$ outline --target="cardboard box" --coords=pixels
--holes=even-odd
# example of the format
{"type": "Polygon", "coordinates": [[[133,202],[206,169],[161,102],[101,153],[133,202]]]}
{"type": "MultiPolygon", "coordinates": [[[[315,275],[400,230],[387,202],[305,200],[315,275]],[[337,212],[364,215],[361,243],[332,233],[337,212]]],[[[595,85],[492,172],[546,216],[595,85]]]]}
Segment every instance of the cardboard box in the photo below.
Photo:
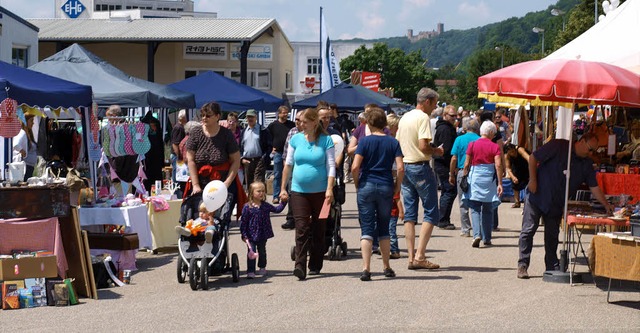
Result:
{"type": "Polygon", "coordinates": [[[26,257],[18,259],[0,259],[0,280],[14,280],[31,278],[52,277],[57,277],[57,259],[55,255],[54,256],[40,257],[26,257]]]}

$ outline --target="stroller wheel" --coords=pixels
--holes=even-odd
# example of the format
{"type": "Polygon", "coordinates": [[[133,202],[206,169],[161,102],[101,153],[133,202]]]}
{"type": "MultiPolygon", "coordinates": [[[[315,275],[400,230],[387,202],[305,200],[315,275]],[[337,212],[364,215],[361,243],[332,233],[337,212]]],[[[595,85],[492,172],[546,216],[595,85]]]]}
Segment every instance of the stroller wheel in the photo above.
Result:
{"type": "Polygon", "coordinates": [[[335,257],[334,255],[335,260],[341,260],[343,256],[342,249],[340,247],[336,247],[335,250],[335,257]]]}
{"type": "Polygon", "coordinates": [[[201,262],[200,273],[200,283],[203,291],[204,290],[208,290],[208,273],[209,269],[208,265],[209,259],[205,258],[204,258],[199,262],[201,262]]]}
{"type": "Polygon", "coordinates": [[[190,259],[190,260],[188,272],[189,278],[189,283],[192,290],[197,290],[198,286],[198,281],[200,276],[199,271],[197,265],[197,259],[194,257],[190,259]]]}
{"type": "Polygon", "coordinates": [[[340,258],[337,258],[337,253],[336,248],[332,247],[330,247],[328,253],[329,260],[336,260],[340,258]]]}
{"type": "Polygon", "coordinates": [[[296,257],[295,259],[295,246],[292,246],[290,252],[291,260],[294,261],[295,261],[296,257]]]}
{"type": "Polygon", "coordinates": [[[231,260],[232,276],[233,282],[236,282],[236,284],[239,280],[239,269],[240,271],[239,265],[239,261],[238,256],[235,252],[234,254],[233,252],[231,260]]]}
{"type": "Polygon", "coordinates": [[[347,243],[343,241],[340,245],[340,249],[342,250],[343,257],[347,257],[348,250],[347,243]]]}
{"type": "Polygon", "coordinates": [[[182,260],[182,256],[178,254],[177,265],[177,279],[179,283],[184,283],[186,279],[187,273],[187,268],[186,263],[182,260]]]}

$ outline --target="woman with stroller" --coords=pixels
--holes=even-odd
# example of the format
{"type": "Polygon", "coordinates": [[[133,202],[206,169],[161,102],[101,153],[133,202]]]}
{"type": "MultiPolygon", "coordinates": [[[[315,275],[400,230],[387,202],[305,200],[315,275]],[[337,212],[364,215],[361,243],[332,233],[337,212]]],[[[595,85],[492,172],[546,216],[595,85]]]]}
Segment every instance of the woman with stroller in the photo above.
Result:
{"type": "Polygon", "coordinates": [[[480,139],[470,143],[467,149],[463,174],[468,177],[469,189],[463,196],[463,201],[471,210],[472,229],[474,238],[472,247],[477,248],[482,240],[485,246],[492,245],[491,240],[494,209],[501,203],[499,198],[502,194],[502,163],[500,147],[491,140],[497,133],[497,126],[491,121],[487,120],[483,122],[480,128],[480,139]]]}
{"type": "Polygon", "coordinates": [[[309,275],[319,275],[322,268],[325,249],[326,218],[320,221],[319,217],[322,207],[331,203],[334,199],[333,188],[336,173],[335,162],[335,151],[333,141],[323,128],[320,122],[317,109],[306,109],[302,119],[303,132],[294,135],[290,140],[282,179],[280,199],[284,201],[290,200],[287,190],[287,180],[293,171],[291,190],[291,205],[295,222],[296,235],[295,258],[295,268],[293,274],[300,280],[306,279],[307,253],[309,253],[309,275]]]}
{"type": "Polygon", "coordinates": [[[215,102],[210,102],[202,106],[200,113],[202,126],[196,127],[192,129],[186,144],[190,181],[185,190],[185,196],[194,195],[201,193],[206,184],[213,180],[222,180],[240,207],[247,200],[237,175],[240,162],[239,148],[234,136],[230,130],[219,125],[221,113],[220,105],[215,102]]]}
{"type": "Polygon", "coordinates": [[[352,174],[355,186],[358,190],[357,200],[361,226],[361,248],[363,260],[363,270],[359,280],[366,281],[371,281],[370,265],[373,239],[377,235],[383,261],[384,277],[395,277],[395,272],[389,266],[390,250],[389,224],[394,194],[398,195],[404,174],[404,166],[399,142],[394,138],[385,134],[383,130],[387,124],[387,119],[383,110],[376,107],[369,110],[367,120],[367,125],[371,131],[371,135],[361,138],[357,147],[352,165],[352,174]],[[395,160],[397,167],[397,179],[394,185],[392,169],[395,160]]]}

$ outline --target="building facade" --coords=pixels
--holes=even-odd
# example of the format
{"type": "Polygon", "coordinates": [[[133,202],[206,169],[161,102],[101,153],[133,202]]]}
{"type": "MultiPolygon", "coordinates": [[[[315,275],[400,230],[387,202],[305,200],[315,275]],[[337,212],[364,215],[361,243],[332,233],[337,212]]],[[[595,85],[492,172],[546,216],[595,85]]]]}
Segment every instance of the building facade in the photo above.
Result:
{"type": "MultiPolygon", "coordinates": [[[[294,80],[292,90],[286,94],[291,102],[302,100],[318,93],[320,89],[320,68],[321,66],[319,42],[291,42],[294,50],[293,75],[294,80]]],[[[366,48],[373,48],[373,43],[345,42],[332,41],[332,46],[338,62],[347,57],[352,55],[360,46],[364,44],[366,48]]],[[[341,81],[348,81],[350,77],[341,77],[341,81]]]]}
{"type": "Polygon", "coordinates": [[[105,18],[105,13],[108,18],[109,13],[114,12],[128,11],[132,10],[145,13],[143,17],[179,17],[183,14],[190,15],[194,14],[194,2],[191,0],[55,0],[55,18],[105,18]]]}
{"type": "Polygon", "coordinates": [[[38,28],[32,24],[4,8],[0,6],[0,60],[9,63],[23,67],[27,67],[38,62],[38,28]]]}

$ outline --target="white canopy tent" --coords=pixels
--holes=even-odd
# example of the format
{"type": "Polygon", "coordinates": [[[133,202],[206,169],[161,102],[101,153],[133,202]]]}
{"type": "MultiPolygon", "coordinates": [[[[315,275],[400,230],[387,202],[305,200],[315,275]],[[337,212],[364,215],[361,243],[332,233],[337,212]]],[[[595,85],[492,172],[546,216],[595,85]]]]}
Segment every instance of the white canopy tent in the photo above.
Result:
{"type": "Polygon", "coordinates": [[[602,62],[618,66],[640,74],[640,38],[636,35],[640,28],[640,0],[628,0],[615,10],[608,13],[605,18],[588,30],[561,48],[549,55],[544,59],[575,59],[602,62]]]}

